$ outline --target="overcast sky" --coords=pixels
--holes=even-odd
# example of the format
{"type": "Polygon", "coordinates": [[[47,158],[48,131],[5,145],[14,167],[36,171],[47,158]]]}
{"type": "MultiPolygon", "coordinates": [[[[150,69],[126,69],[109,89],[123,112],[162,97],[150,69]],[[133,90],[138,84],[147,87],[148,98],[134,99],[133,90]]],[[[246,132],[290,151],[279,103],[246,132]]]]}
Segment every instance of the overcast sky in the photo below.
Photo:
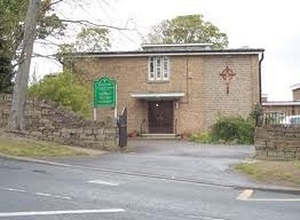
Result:
{"type": "MultiPolygon", "coordinates": [[[[299,20],[300,22],[299,3],[295,0],[281,0],[273,1],[253,0],[249,1],[233,0],[133,0],[90,0],[81,7],[76,4],[70,6],[70,4],[62,5],[62,13],[68,18],[72,17],[76,19],[83,18],[106,24],[122,27],[126,26],[132,28],[136,28],[138,32],[125,31],[127,32],[112,31],[112,38],[113,50],[134,50],[140,47],[140,36],[147,34],[151,26],[156,24],[165,19],[170,19],[179,15],[198,14],[202,14],[205,20],[211,22],[219,28],[221,32],[225,32],[229,39],[229,48],[237,48],[245,46],[252,48],[265,48],[265,57],[262,67],[262,85],[263,93],[268,94],[269,100],[292,100],[292,95],[290,86],[300,82],[300,35],[299,20]],[[66,10],[67,7],[72,8],[72,10],[66,10]]],[[[55,70],[54,66],[51,71],[55,70]]]]}

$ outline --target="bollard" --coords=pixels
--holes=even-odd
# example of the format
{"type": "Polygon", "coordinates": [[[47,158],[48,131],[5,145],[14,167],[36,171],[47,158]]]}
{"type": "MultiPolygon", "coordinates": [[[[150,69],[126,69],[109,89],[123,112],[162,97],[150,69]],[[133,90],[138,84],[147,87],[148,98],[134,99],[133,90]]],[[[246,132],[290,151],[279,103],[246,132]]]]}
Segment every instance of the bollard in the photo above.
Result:
{"type": "Polygon", "coordinates": [[[119,137],[119,145],[122,149],[127,147],[127,137],[128,136],[127,131],[127,109],[125,108],[123,108],[122,113],[118,118],[119,137]]]}

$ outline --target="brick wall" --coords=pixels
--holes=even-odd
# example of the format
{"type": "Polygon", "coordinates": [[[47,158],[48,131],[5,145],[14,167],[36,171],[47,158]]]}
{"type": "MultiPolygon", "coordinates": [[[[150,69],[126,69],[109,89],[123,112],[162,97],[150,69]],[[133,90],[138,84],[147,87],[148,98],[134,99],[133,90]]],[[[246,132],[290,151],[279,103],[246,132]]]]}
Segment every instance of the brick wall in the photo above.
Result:
{"type": "MultiPolygon", "coordinates": [[[[110,118],[107,118],[103,121],[98,121],[96,122],[89,120],[77,115],[69,110],[59,106],[55,103],[42,101],[37,101],[29,100],[26,105],[26,119],[27,123],[26,127],[26,131],[22,132],[22,135],[42,140],[55,141],[64,144],[69,144],[77,146],[96,148],[106,150],[118,150],[116,141],[117,135],[117,129],[110,118]]],[[[6,128],[10,114],[11,104],[11,96],[7,95],[0,95],[0,128],[6,128]]]]}
{"type": "Polygon", "coordinates": [[[300,126],[292,126],[275,125],[268,127],[262,127],[256,128],[255,133],[255,143],[256,157],[261,158],[269,157],[270,158],[277,158],[296,159],[300,159],[300,126]]]}
{"type": "MultiPolygon", "coordinates": [[[[144,119],[147,120],[143,127],[147,128],[148,116],[148,106],[147,101],[138,100],[129,96],[133,93],[162,92],[184,92],[186,95],[175,104],[174,115],[174,122],[177,121],[177,133],[190,133],[203,132],[207,131],[216,120],[219,114],[224,115],[239,115],[247,117],[252,110],[255,104],[259,101],[258,60],[258,55],[219,55],[193,56],[190,55],[186,56],[170,56],[170,81],[162,83],[152,83],[148,82],[148,56],[128,57],[106,57],[74,58],[68,66],[75,72],[79,74],[84,79],[91,82],[95,79],[100,77],[107,76],[117,81],[118,87],[118,111],[120,112],[125,105],[128,110],[128,131],[140,130],[140,126],[144,119]],[[219,75],[227,65],[233,70],[236,75],[230,83],[230,92],[226,95],[226,84],[219,75]]],[[[100,120],[104,117],[113,115],[113,110],[105,110],[99,109],[96,120],[100,120]]]]}

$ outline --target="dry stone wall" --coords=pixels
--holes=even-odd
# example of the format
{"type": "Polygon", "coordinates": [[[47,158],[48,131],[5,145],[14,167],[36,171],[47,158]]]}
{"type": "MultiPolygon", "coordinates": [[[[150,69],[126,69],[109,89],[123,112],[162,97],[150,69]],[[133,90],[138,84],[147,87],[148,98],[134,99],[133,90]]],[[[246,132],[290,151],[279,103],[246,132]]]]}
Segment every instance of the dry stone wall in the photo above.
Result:
{"type": "Polygon", "coordinates": [[[260,158],[264,158],[268,157],[268,158],[291,159],[300,159],[300,126],[294,125],[288,125],[290,126],[282,125],[273,125],[268,127],[260,127],[256,128],[255,133],[255,143],[256,157],[260,158]]]}
{"type": "MultiPolygon", "coordinates": [[[[103,150],[117,150],[117,133],[118,131],[112,120],[109,118],[102,122],[89,120],[77,115],[73,112],[52,102],[47,101],[29,100],[26,105],[26,123],[27,121],[26,130],[21,134],[29,137],[33,137],[37,139],[58,142],[64,144],[68,144],[77,146],[102,149],[103,150]]],[[[0,95],[0,128],[6,128],[10,114],[11,104],[11,95],[0,95]]],[[[9,131],[13,133],[17,131],[9,131]]]]}

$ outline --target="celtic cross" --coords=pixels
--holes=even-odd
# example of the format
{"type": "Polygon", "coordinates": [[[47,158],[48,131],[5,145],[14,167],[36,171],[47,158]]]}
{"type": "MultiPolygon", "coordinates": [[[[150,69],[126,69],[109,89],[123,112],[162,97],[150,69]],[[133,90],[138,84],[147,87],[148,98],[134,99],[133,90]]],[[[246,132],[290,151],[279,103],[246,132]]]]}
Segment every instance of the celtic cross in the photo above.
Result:
{"type": "Polygon", "coordinates": [[[226,66],[226,67],[222,72],[220,75],[226,83],[226,89],[227,87],[226,93],[229,94],[229,84],[230,82],[236,74],[237,73],[234,73],[232,69],[229,68],[229,66],[226,66]]]}

